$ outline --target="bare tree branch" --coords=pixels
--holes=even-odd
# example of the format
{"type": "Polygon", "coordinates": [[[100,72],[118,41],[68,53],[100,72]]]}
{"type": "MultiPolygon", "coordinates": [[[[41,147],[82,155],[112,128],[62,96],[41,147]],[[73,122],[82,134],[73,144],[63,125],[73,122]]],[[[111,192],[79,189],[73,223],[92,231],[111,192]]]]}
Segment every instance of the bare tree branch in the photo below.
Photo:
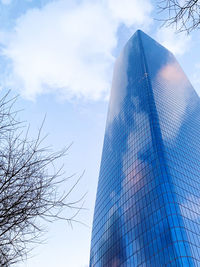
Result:
{"type": "Polygon", "coordinates": [[[22,124],[17,118],[18,111],[13,110],[13,108],[17,97],[11,98],[8,91],[0,100],[0,260],[1,266],[10,266],[23,259],[26,258],[31,248],[30,244],[40,241],[40,236],[45,230],[40,225],[40,220],[51,222],[58,219],[65,220],[70,223],[77,221],[76,216],[83,207],[84,196],[75,201],[70,201],[71,195],[74,190],[81,179],[82,175],[66,190],[60,191],[61,186],[66,187],[66,181],[71,178],[75,178],[75,174],[69,177],[64,176],[63,166],[56,170],[55,166],[57,161],[59,161],[66,156],[70,146],[64,148],[57,152],[53,152],[50,147],[46,147],[42,146],[45,137],[42,137],[42,129],[44,120],[35,139],[29,139],[29,126],[26,130],[22,124]],[[71,216],[66,216],[68,209],[70,212],[71,216]],[[74,211],[71,215],[71,210],[74,211]]]}
{"type": "Polygon", "coordinates": [[[180,32],[185,31],[189,34],[192,31],[200,28],[200,5],[199,0],[159,0],[156,2],[158,2],[157,6],[159,11],[159,13],[167,13],[167,18],[161,19],[162,22],[163,20],[163,25],[167,26],[171,26],[175,24],[176,30],[180,32]]]}

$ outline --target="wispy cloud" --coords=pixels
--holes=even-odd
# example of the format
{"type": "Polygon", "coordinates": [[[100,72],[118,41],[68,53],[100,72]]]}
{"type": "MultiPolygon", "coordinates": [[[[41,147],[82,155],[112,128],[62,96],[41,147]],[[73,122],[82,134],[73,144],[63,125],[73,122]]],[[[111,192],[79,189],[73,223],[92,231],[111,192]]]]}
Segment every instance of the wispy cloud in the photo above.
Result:
{"type": "Polygon", "coordinates": [[[17,19],[15,27],[10,33],[6,35],[3,45],[2,55],[10,61],[9,74],[6,81],[11,87],[18,88],[26,98],[34,99],[37,95],[49,92],[58,94],[65,98],[81,97],[92,100],[103,98],[110,86],[110,81],[114,59],[112,55],[112,51],[117,45],[117,31],[122,22],[128,27],[137,27],[148,25],[151,21],[150,15],[152,7],[148,0],[117,0],[97,1],[93,0],[73,1],[66,1],[60,0],[49,3],[41,9],[31,9],[25,14],[17,19]]]}
{"type": "Polygon", "coordinates": [[[112,16],[118,20],[118,22],[123,22],[126,26],[130,27],[135,24],[137,25],[150,24],[152,20],[149,15],[152,10],[152,6],[150,2],[150,1],[143,0],[137,1],[139,0],[107,0],[108,8],[109,8],[111,12],[111,16],[112,16]]]}
{"type": "Polygon", "coordinates": [[[156,34],[156,38],[161,44],[167,48],[173,53],[177,55],[182,55],[187,51],[191,48],[190,47],[191,37],[187,35],[184,33],[176,33],[174,29],[170,28],[167,28],[163,27],[158,30],[156,34]]]}

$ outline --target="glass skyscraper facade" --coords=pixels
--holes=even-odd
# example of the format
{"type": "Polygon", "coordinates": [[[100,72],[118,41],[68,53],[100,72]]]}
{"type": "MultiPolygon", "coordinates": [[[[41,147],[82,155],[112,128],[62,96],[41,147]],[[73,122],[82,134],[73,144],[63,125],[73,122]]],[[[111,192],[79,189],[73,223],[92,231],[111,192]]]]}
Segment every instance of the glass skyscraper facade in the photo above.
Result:
{"type": "Polygon", "coordinates": [[[106,127],[97,193],[93,225],[90,262],[90,267],[113,267],[200,266],[200,99],[173,55],[165,48],[141,31],[137,31],[128,42],[116,62],[114,73],[106,127]]]}

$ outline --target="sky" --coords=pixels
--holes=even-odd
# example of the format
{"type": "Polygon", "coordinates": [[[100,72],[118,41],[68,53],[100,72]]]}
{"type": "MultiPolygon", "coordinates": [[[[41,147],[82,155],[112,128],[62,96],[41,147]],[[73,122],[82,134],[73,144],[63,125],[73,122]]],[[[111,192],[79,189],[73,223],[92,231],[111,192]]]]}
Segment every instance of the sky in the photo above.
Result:
{"type": "MultiPolygon", "coordinates": [[[[35,247],[28,260],[15,266],[24,267],[87,267],[89,263],[89,255],[93,213],[105,126],[106,117],[114,63],[127,41],[137,29],[141,29],[173,52],[198,93],[200,93],[200,36],[197,30],[189,36],[183,33],[177,35],[173,28],[161,28],[161,22],[154,19],[158,17],[155,1],[144,0],[33,0],[0,0],[0,84],[1,92],[11,89],[14,94],[20,94],[15,108],[23,109],[20,114],[22,120],[26,120],[31,126],[31,135],[36,134],[45,115],[46,119],[43,132],[49,134],[46,142],[56,150],[73,142],[65,161],[66,175],[76,173],[75,178],[80,176],[85,169],[85,174],[70,197],[73,200],[77,200],[86,192],[84,207],[88,209],[79,213],[77,219],[88,226],[75,222],[71,228],[66,222],[56,222],[47,225],[48,231],[45,236],[45,243],[35,247]]],[[[62,189],[67,190],[71,186],[70,182],[64,185],[62,189]]],[[[70,216],[70,211],[66,211],[66,216],[70,216]]]]}

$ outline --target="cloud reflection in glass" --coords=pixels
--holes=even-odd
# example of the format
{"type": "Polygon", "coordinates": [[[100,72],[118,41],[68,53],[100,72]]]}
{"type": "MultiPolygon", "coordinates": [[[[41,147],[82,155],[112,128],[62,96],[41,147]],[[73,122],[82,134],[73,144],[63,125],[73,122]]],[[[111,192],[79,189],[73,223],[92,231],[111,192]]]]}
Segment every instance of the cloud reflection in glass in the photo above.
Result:
{"type": "Polygon", "coordinates": [[[128,42],[117,61],[115,67],[106,128],[98,186],[95,209],[92,235],[90,267],[173,266],[200,266],[200,211],[198,207],[200,202],[200,185],[199,181],[200,157],[200,102],[198,96],[174,57],[170,52],[141,31],[137,31],[128,42]]]}

